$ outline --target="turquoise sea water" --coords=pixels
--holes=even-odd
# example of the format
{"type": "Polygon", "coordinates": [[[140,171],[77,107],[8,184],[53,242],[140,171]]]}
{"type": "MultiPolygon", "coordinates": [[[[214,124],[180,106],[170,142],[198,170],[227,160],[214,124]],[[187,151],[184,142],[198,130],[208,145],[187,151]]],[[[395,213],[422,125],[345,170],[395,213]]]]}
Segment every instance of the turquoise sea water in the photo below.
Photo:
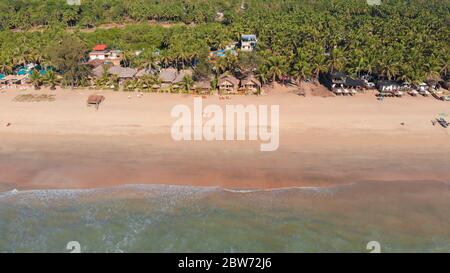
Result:
{"type": "Polygon", "coordinates": [[[65,247],[69,241],[79,241],[82,252],[368,252],[366,246],[369,241],[379,241],[382,252],[450,252],[450,184],[445,182],[424,182],[375,182],[353,183],[325,188],[297,188],[254,191],[155,185],[134,185],[103,189],[87,190],[48,190],[0,193],[0,252],[68,252],[65,247]]]}

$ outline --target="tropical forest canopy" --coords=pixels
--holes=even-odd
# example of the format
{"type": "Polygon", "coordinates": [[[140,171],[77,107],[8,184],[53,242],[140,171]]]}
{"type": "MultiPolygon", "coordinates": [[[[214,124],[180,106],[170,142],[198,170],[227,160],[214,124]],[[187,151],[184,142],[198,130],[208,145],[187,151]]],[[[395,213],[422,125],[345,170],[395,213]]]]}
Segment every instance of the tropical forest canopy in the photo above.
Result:
{"type": "Polygon", "coordinates": [[[11,74],[16,67],[31,62],[52,66],[52,57],[49,51],[57,49],[59,44],[68,39],[76,39],[85,51],[98,43],[105,43],[125,52],[124,66],[142,68],[156,65],[181,67],[192,66],[200,74],[221,73],[238,69],[254,71],[263,82],[282,79],[287,76],[300,80],[317,79],[321,72],[342,71],[352,75],[370,74],[383,79],[392,79],[419,82],[430,78],[437,79],[446,77],[449,73],[450,55],[450,0],[383,0],[383,5],[371,6],[364,0],[153,0],[81,0],[82,6],[70,6],[63,0],[0,0],[0,72],[11,74]],[[219,49],[239,40],[240,34],[256,34],[258,38],[257,51],[236,56],[229,54],[212,64],[208,58],[209,51],[219,49]],[[167,26],[150,23],[156,21],[173,23],[167,26]],[[123,27],[101,27],[112,23],[121,24],[123,27]],[[137,56],[136,51],[143,52],[137,56]]]}

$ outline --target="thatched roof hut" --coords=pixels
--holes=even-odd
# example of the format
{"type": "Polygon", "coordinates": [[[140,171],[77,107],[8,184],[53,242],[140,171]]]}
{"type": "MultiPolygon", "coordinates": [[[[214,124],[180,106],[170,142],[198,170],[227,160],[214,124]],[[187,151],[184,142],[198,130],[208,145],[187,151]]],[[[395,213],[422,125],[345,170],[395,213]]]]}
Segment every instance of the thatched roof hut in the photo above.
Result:
{"type": "Polygon", "coordinates": [[[154,75],[158,72],[156,70],[152,69],[142,69],[140,70],[136,73],[135,77],[143,77],[149,75],[154,75]]]}
{"type": "Polygon", "coordinates": [[[170,84],[176,83],[180,83],[182,82],[184,77],[187,76],[192,76],[193,74],[192,70],[189,69],[183,70],[178,71],[177,69],[173,68],[169,68],[165,69],[160,70],[160,78],[163,83],[172,83],[170,84]]]}
{"type": "Polygon", "coordinates": [[[126,68],[118,66],[114,66],[110,68],[109,67],[108,73],[112,75],[116,75],[121,79],[125,79],[132,78],[137,74],[137,70],[132,68],[126,68]]]}
{"type": "Polygon", "coordinates": [[[218,81],[219,86],[230,84],[234,86],[234,87],[238,87],[240,81],[236,78],[234,76],[228,75],[224,75],[220,77],[218,81]]]}
{"type": "Polygon", "coordinates": [[[184,77],[188,76],[192,77],[193,73],[193,71],[189,69],[185,69],[187,70],[182,70],[178,72],[174,81],[174,83],[181,83],[183,81],[184,77]]]}
{"type": "Polygon", "coordinates": [[[163,83],[174,83],[172,82],[176,79],[178,71],[174,68],[167,68],[165,69],[161,69],[159,77],[163,83]]]}
{"type": "Polygon", "coordinates": [[[245,78],[241,81],[241,84],[243,87],[248,86],[253,86],[259,88],[262,86],[260,81],[255,78],[254,75],[251,75],[245,78]]]}
{"type": "Polygon", "coordinates": [[[193,87],[195,88],[193,89],[204,89],[202,90],[209,89],[207,90],[211,89],[211,82],[208,80],[201,80],[203,81],[195,82],[195,83],[193,87]]]}
{"type": "Polygon", "coordinates": [[[92,75],[97,78],[101,78],[103,76],[104,70],[105,69],[104,66],[97,66],[96,68],[92,69],[92,75]]]}

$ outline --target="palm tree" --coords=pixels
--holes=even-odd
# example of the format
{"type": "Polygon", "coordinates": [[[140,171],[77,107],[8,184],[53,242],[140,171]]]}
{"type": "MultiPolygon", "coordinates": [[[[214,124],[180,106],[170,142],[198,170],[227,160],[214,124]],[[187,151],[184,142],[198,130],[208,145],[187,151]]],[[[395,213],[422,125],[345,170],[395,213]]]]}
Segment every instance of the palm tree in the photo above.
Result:
{"type": "Polygon", "coordinates": [[[297,61],[294,65],[292,72],[293,76],[300,82],[312,76],[312,69],[309,61],[305,55],[305,54],[301,55],[300,55],[298,60],[297,61]]]}
{"type": "Polygon", "coordinates": [[[133,52],[129,51],[124,51],[122,57],[122,62],[125,67],[131,67],[133,62],[134,57],[135,59],[135,54],[133,52]]]}
{"type": "Polygon", "coordinates": [[[377,69],[377,71],[378,75],[388,80],[390,80],[394,78],[398,73],[398,63],[394,60],[392,56],[387,55],[387,56],[378,60],[377,69]]]}
{"type": "Polygon", "coordinates": [[[425,63],[423,68],[426,74],[427,74],[427,78],[430,79],[439,80],[440,78],[440,73],[442,70],[436,58],[429,58],[429,60],[425,63]]]}
{"type": "Polygon", "coordinates": [[[210,84],[211,86],[211,93],[213,90],[217,90],[218,88],[218,79],[219,78],[215,77],[211,80],[210,84]]]}
{"type": "Polygon", "coordinates": [[[157,84],[158,86],[159,81],[157,76],[149,74],[150,75],[146,75],[140,78],[139,81],[138,88],[143,91],[148,91],[152,89],[153,85],[157,84]]]}
{"type": "Polygon", "coordinates": [[[13,70],[13,65],[8,61],[2,58],[0,61],[0,72],[6,74],[11,73],[13,70]]]}
{"type": "Polygon", "coordinates": [[[56,86],[59,82],[58,78],[55,72],[51,70],[47,71],[45,76],[43,80],[44,83],[48,85],[50,85],[50,89],[53,90],[57,89],[56,88],[56,86]]]}
{"type": "Polygon", "coordinates": [[[268,70],[267,71],[268,78],[270,78],[272,82],[274,82],[278,80],[282,80],[283,76],[287,75],[288,66],[285,59],[283,57],[279,56],[274,56],[270,58],[269,59],[267,63],[268,70]]]}
{"type": "Polygon", "coordinates": [[[109,87],[116,91],[119,91],[119,79],[117,75],[115,74],[114,74],[110,76],[108,84],[109,87]]]}
{"type": "Polygon", "coordinates": [[[110,79],[109,75],[108,68],[107,66],[103,66],[102,76],[98,79],[97,79],[95,84],[96,86],[96,88],[103,89],[107,88],[110,79]]]}
{"type": "Polygon", "coordinates": [[[160,61],[161,63],[164,68],[165,68],[169,67],[172,63],[172,58],[166,53],[165,53],[161,56],[160,61]]]}
{"type": "Polygon", "coordinates": [[[192,89],[194,82],[191,76],[187,75],[185,77],[184,75],[183,82],[183,86],[185,90],[185,91],[189,92],[192,89]]]}
{"type": "Polygon", "coordinates": [[[126,80],[123,86],[124,86],[124,91],[135,91],[139,86],[139,84],[138,79],[128,79],[130,80],[126,80]]]}
{"type": "Polygon", "coordinates": [[[338,48],[334,48],[331,52],[328,61],[328,69],[330,72],[339,71],[343,69],[344,65],[346,60],[345,59],[344,53],[342,49],[337,47],[338,48]]]}
{"type": "Polygon", "coordinates": [[[184,69],[187,62],[188,64],[190,60],[190,58],[186,52],[182,51],[177,54],[175,59],[177,64],[177,68],[179,68],[180,63],[182,68],[183,69],[184,69]]]}
{"type": "Polygon", "coordinates": [[[144,56],[143,60],[142,61],[139,66],[139,68],[144,69],[154,69],[154,70],[158,69],[157,61],[155,57],[153,56],[144,56]]]}
{"type": "Polygon", "coordinates": [[[268,80],[267,73],[268,75],[267,68],[265,65],[261,65],[257,71],[256,76],[261,83],[262,84],[267,84],[268,80]]]}
{"type": "Polygon", "coordinates": [[[313,62],[312,66],[312,70],[314,81],[317,82],[321,73],[327,70],[326,62],[326,58],[325,55],[321,54],[319,54],[314,56],[312,62],[313,62]]]}
{"type": "MultiPolygon", "coordinates": [[[[127,1],[122,5],[111,6],[113,0],[89,1],[86,8],[51,5],[43,12],[41,8],[18,0],[13,10],[5,9],[1,24],[3,29],[10,29],[45,25],[53,23],[72,26],[93,26],[101,22],[128,20],[143,21],[151,19],[201,23],[197,27],[149,28],[145,24],[124,29],[106,30],[90,34],[71,33],[67,35],[77,36],[90,44],[101,40],[121,45],[125,52],[123,65],[143,68],[155,65],[146,55],[158,48],[162,51],[161,66],[166,68],[173,65],[179,68],[195,65],[197,59],[208,61],[204,53],[209,48],[223,48],[231,42],[238,41],[242,33],[253,33],[258,35],[258,50],[254,53],[266,61],[261,72],[272,81],[290,74],[301,80],[311,74],[316,81],[322,72],[341,70],[355,75],[366,73],[382,78],[418,80],[429,77],[436,78],[448,75],[450,50],[448,40],[449,35],[447,7],[438,1],[427,1],[411,0],[414,4],[407,7],[397,1],[390,1],[383,7],[370,7],[358,0],[338,1],[319,0],[315,1],[248,1],[248,12],[241,14],[235,0],[224,0],[219,7],[210,1],[127,1]],[[224,23],[212,23],[217,8],[225,14],[224,23]],[[133,51],[137,47],[144,49],[143,55],[136,58],[133,51]],[[299,56],[304,51],[305,57],[299,56]],[[276,58],[284,59],[281,63],[276,58]],[[51,20],[49,15],[55,15],[51,20]]],[[[43,45],[53,43],[60,44],[61,29],[52,28],[41,32],[13,32],[0,34],[0,71],[9,73],[31,62],[42,64],[51,61],[51,50],[43,50],[43,45]]],[[[87,73],[57,68],[62,71],[64,81],[72,85],[88,79],[87,73]]],[[[216,74],[234,70],[233,60],[229,58],[217,63],[215,69],[216,74]]]]}
{"type": "Polygon", "coordinates": [[[42,83],[42,78],[38,70],[33,70],[30,76],[30,81],[33,85],[35,89],[35,90],[39,90],[42,83]]]}

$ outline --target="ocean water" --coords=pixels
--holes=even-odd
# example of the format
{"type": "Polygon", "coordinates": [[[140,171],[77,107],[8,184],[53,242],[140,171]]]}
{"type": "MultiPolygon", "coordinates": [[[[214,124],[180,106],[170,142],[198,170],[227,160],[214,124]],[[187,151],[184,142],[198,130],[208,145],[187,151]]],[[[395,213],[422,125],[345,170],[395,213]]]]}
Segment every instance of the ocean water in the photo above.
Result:
{"type": "Polygon", "coordinates": [[[110,188],[86,190],[42,190],[0,193],[0,252],[69,252],[65,247],[70,240],[79,242],[82,252],[367,252],[367,242],[378,241],[382,252],[450,252],[450,183],[421,181],[417,182],[368,182],[352,183],[323,188],[291,188],[271,190],[230,190],[219,188],[208,188],[155,185],[133,185],[110,188]]]}

